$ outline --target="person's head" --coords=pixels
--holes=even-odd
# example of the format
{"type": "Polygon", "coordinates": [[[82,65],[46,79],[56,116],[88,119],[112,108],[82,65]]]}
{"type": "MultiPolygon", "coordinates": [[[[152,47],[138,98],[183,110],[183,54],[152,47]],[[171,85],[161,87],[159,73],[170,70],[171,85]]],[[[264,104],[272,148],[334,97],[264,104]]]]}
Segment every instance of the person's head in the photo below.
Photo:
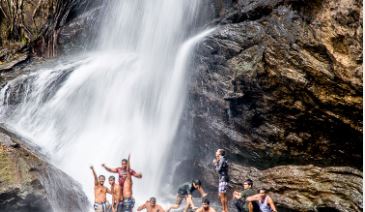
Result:
{"type": "Polygon", "coordinates": [[[126,169],[128,164],[128,160],[126,159],[122,159],[121,163],[121,167],[122,169],[126,169]]]}
{"type": "Polygon", "coordinates": [[[210,203],[208,199],[204,199],[203,202],[202,206],[204,210],[209,210],[209,207],[210,203]]]}
{"type": "Polygon", "coordinates": [[[260,188],[259,193],[263,199],[264,197],[265,199],[266,193],[267,195],[266,189],[261,189],[260,188]]]}
{"type": "Polygon", "coordinates": [[[156,198],[155,197],[151,197],[149,201],[152,207],[155,207],[156,203],[156,198]]]}
{"type": "Polygon", "coordinates": [[[221,157],[225,156],[225,150],[222,149],[218,149],[216,152],[216,157],[221,157]]]}
{"type": "Polygon", "coordinates": [[[109,179],[109,184],[112,185],[116,184],[115,183],[115,177],[113,176],[109,176],[108,181],[109,179]]]}
{"type": "Polygon", "coordinates": [[[98,180],[101,185],[104,185],[105,180],[105,176],[103,175],[99,175],[98,180]]]}
{"type": "Polygon", "coordinates": [[[195,189],[199,189],[200,188],[202,183],[201,182],[199,179],[194,179],[192,182],[192,184],[195,189]]]}
{"type": "Polygon", "coordinates": [[[248,189],[252,188],[253,184],[253,181],[251,179],[247,179],[243,182],[243,186],[245,190],[248,189]]]}

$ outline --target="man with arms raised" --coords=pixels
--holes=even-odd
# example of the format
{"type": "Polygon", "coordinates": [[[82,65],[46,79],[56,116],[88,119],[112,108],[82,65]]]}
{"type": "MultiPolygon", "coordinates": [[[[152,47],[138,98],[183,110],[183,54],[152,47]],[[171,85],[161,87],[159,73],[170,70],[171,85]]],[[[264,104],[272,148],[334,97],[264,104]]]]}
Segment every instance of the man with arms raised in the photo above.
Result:
{"type": "MultiPolygon", "coordinates": [[[[103,167],[108,171],[112,173],[118,173],[119,177],[119,184],[122,190],[123,190],[123,186],[126,178],[127,176],[127,165],[128,161],[127,159],[123,159],[121,162],[121,167],[114,168],[110,168],[108,167],[104,164],[102,164],[102,168],[103,167]]],[[[138,178],[142,178],[142,174],[140,173],[135,172],[133,169],[130,169],[130,175],[135,177],[138,178]]]]}
{"type": "Polygon", "coordinates": [[[147,212],[165,212],[165,211],[160,205],[156,204],[156,199],[155,197],[151,197],[149,201],[147,201],[142,205],[138,207],[137,211],[142,211],[140,210],[146,209],[147,212]]]}
{"type": "Polygon", "coordinates": [[[110,209],[110,204],[107,202],[106,197],[106,193],[111,193],[111,192],[108,188],[104,186],[105,178],[105,176],[104,175],[100,175],[98,178],[97,176],[93,166],[89,167],[91,168],[94,178],[95,183],[94,188],[95,201],[94,206],[95,212],[108,212],[110,209]]]}
{"type": "MultiPolygon", "coordinates": [[[[123,204],[122,211],[127,212],[132,212],[135,202],[133,195],[132,186],[133,186],[131,170],[130,161],[130,156],[129,154],[126,170],[126,177],[124,181],[123,190],[123,204]]],[[[118,212],[119,212],[119,208],[118,207],[118,212]]]]}
{"type": "Polygon", "coordinates": [[[121,190],[120,185],[115,183],[115,178],[114,176],[110,176],[109,179],[109,184],[111,185],[111,189],[110,189],[112,193],[112,212],[117,212],[117,209],[122,207],[122,200],[123,198],[121,190]]]}

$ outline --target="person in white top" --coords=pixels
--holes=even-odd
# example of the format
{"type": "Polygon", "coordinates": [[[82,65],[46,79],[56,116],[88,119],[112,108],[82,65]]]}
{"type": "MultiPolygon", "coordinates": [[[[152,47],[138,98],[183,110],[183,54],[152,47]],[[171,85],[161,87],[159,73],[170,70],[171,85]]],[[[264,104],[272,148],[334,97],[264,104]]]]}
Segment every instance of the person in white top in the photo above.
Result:
{"type": "Polygon", "coordinates": [[[268,195],[267,194],[265,189],[260,189],[259,194],[258,194],[251,196],[247,197],[246,200],[250,202],[255,201],[257,202],[261,211],[262,212],[277,212],[275,205],[271,197],[268,195]]]}

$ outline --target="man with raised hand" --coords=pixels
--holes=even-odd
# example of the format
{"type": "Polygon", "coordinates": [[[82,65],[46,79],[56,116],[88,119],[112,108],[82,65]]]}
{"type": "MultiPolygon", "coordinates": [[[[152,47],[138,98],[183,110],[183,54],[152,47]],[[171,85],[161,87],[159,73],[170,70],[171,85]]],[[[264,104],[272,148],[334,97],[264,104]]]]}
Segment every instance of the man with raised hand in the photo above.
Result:
{"type": "Polygon", "coordinates": [[[146,209],[147,212],[165,212],[165,210],[158,204],[156,204],[156,198],[154,197],[152,197],[142,205],[137,208],[137,211],[141,211],[145,209],[146,209]]]}
{"type": "Polygon", "coordinates": [[[94,189],[95,201],[94,206],[95,212],[109,212],[110,208],[110,204],[108,203],[106,198],[106,194],[109,193],[111,194],[111,192],[108,188],[104,186],[105,178],[105,176],[100,174],[98,178],[97,175],[95,171],[93,166],[89,167],[91,168],[94,178],[94,189]]]}
{"type": "MultiPolygon", "coordinates": [[[[104,164],[102,164],[102,168],[103,167],[108,171],[112,173],[116,173],[119,175],[119,179],[118,179],[121,190],[122,192],[125,180],[127,176],[127,165],[128,161],[127,159],[123,159],[121,162],[121,167],[113,168],[108,167],[104,164]]],[[[130,175],[135,177],[138,178],[142,178],[142,174],[134,171],[133,169],[130,169],[129,172],[130,175]]]]}
{"type": "Polygon", "coordinates": [[[122,211],[127,212],[132,212],[135,202],[135,201],[133,197],[133,192],[132,188],[133,186],[131,170],[130,156],[129,154],[128,159],[126,170],[127,175],[126,176],[123,187],[123,204],[122,211]]]}

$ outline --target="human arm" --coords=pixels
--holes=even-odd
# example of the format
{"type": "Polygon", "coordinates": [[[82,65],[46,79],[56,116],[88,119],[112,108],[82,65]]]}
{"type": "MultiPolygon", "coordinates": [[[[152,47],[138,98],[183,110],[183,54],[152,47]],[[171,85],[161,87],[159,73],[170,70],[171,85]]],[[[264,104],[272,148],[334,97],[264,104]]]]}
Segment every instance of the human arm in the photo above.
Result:
{"type": "Polygon", "coordinates": [[[246,201],[250,202],[255,201],[259,201],[261,199],[262,195],[263,194],[255,194],[257,195],[253,195],[246,198],[246,201]]]}
{"type": "Polygon", "coordinates": [[[112,195],[113,193],[111,189],[107,188],[106,187],[106,191],[107,193],[112,195]]]}
{"type": "Polygon", "coordinates": [[[140,210],[146,209],[146,205],[148,201],[147,202],[137,208],[137,211],[142,211],[140,210]]]}
{"type": "Polygon", "coordinates": [[[118,173],[118,172],[117,168],[112,168],[108,167],[104,164],[102,164],[103,169],[104,168],[109,172],[114,173],[118,173]]]}
{"type": "Polygon", "coordinates": [[[94,179],[94,184],[96,185],[100,184],[99,183],[96,172],[95,171],[93,166],[92,166],[89,168],[93,171],[92,172],[94,179]]]}
{"type": "Polygon", "coordinates": [[[220,172],[223,166],[223,162],[224,162],[222,157],[218,157],[215,168],[217,172],[220,172]]]}
{"type": "Polygon", "coordinates": [[[270,206],[273,212],[277,212],[275,205],[271,197],[268,197],[268,203],[270,206]]]}

